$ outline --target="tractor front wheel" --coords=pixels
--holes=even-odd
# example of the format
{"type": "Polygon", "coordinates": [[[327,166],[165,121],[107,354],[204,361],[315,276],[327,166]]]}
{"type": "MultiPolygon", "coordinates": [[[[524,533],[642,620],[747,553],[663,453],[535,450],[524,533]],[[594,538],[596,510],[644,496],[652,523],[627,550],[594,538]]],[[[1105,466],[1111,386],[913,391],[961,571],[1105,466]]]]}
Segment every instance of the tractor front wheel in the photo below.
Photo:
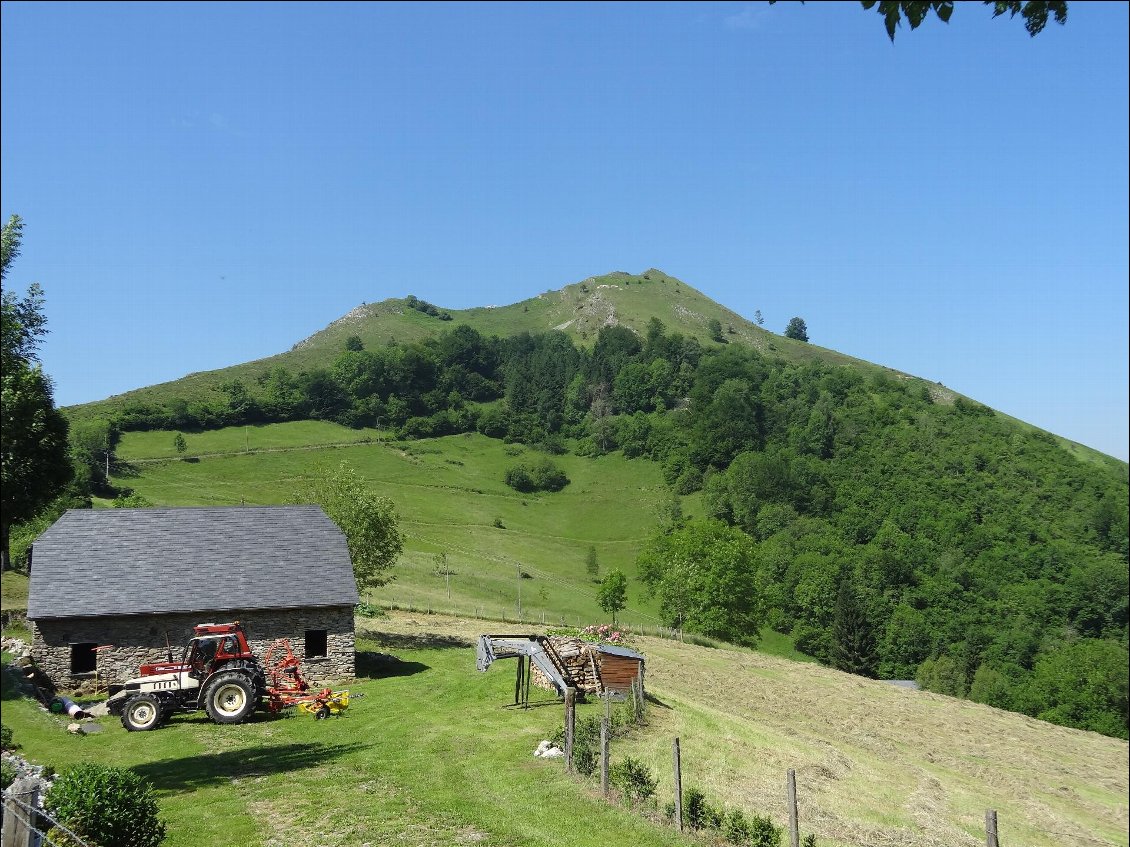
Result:
{"type": "Polygon", "coordinates": [[[203,703],[208,716],[217,724],[238,724],[248,719],[254,711],[258,702],[256,684],[246,674],[239,672],[229,672],[218,674],[208,681],[203,692],[203,703]]]}
{"type": "Polygon", "coordinates": [[[134,696],[124,706],[121,718],[122,725],[129,731],[146,731],[154,729],[162,723],[163,711],[161,701],[155,695],[148,693],[142,693],[134,696]]]}

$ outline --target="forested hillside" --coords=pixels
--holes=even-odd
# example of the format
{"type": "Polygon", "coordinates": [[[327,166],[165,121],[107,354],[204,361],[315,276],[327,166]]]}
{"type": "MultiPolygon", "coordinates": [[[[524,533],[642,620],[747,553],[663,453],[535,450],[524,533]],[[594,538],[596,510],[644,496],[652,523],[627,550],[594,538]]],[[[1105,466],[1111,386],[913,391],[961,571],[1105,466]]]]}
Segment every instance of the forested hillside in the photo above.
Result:
{"type": "MultiPolygon", "coordinates": [[[[412,297],[408,304],[438,328],[418,341],[368,347],[360,335],[345,336],[329,366],[294,372],[278,364],[252,380],[224,382],[218,401],[188,397],[119,406],[108,420],[85,420],[74,427],[75,452],[91,485],[100,484],[99,447],[123,431],[143,429],[196,430],[246,423],[311,419],[395,429],[402,439],[473,432],[554,452],[593,456],[613,451],[660,463],[673,493],[672,519],[640,554],[639,570],[668,623],[739,643],[753,642],[763,624],[794,636],[798,648],[824,662],[867,676],[916,679],[928,689],[1127,738],[1127,477],[1124,463],[1080,462],[1047,436],[924,381],[889,372],[794,356],[790,360],[729,340],[719,325],[707,340],[673,331],[654,314],[640,332],[614,322],[597,329],[589,347],[559,330],[488,337],[467,324],[452,325],[431,305],[412,297]],[[694,521],[681,518],[677,496],[700,491],[707,515],[694,521]]],[[[553,488],[566,484],[548,459],[514,486],[553,488]]]]}

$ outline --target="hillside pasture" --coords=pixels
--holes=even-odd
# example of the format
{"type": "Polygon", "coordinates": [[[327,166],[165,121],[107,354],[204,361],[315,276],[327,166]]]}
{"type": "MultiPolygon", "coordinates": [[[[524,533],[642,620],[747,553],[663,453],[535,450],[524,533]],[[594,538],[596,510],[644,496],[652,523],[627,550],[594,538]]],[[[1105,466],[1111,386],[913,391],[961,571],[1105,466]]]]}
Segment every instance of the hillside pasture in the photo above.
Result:
{"type": "Polygon", "coordinates": [[[770,811],[778,821],[787,813],[783,801],[786,769],[796,770],[802,828],[817,831],[820,841],[854,845],[920,847],[975,847],[984,843],[984,811],[998,810],[1002,845],[1128,844],[1128,747],[1125,741],[1055,725],[978,704],[845,674],[825,667],[798,664],[751,651],[709,650],[645,638],[649,689],[665,706],[651,709],[653,732],[625,746],[661,774],[660,791],[670,793],[670,737],[682,738],[684,788],[692,784],[725,804],[770,811]]]}
{"type": "Polygon", "coordinates": [[[220,429],[183,433],[187,449],[183,454],[177,452],[174,442],[177,432],[162,430],[129,432],[123,433],[114,451],[117,461],[127,463],[167,458],[192,458],[204,455],[229,454],[254,451],[311,448],[328,448],[333,445],[365,444],[387,438],[389,433],[375,429],[353,429],[327,421],[297,421],[284,423],[229,427],[220,429]]]}
{"type": "MultiPolygon", "coordinates": [[[[483,674],[475,671],[474,637],[490,628],[480,620],[397,612],[358,622],[358,679],[349,685],[355,699],[344,716],[320,722],[303,715],[258,718],[241,726],[216,726],[200,715],[180,715],[155,732],[126,733],[115,718],[99,718],[103,732],[77,736],[65,733],[66,721],[17,696],[5,675],[4,718],[29,759],[61,769],[90,759],[134,769],[153,784],[169,830],[168,847],[229,843],[266,847],[297,843],[351,845],[554,845],[700,845],[708,842],[675,833],[656,810],[647,818],[600,799],[595,781],[566,776],[562,762],[535,759],[531,751],[561,725],[562,709],[552,694],[534,689],[530,709],[513,708],[513,662],[500,662],[483,674]]],[[[975,847],[984,843],[984,810],[999,812],[1001,843],[1046,847],[1067,844],[1127,846],[1128,743],[949,698],[904,689],[746,650],[704,647],[639,636],[632,645],[647,655],[648,725],[613,744],[613,763],[629,755],[643,760],[658,778],[657,811],[671,798],[671,738],[681,738],[684,788],[701,788],[710,802],[786,823],[785,772],[796,769],[802,833],[815,833],[820,847],[975,847]]],[[[600,714],[598,702],[579,705],[578,718],[600,714]]]]}
{"type": "MultiPolygon", "coordinates": [[[[698,787],[712,804],[771,816],[778,825],[787,823],[786,770],[796,770],[801,831],[816,833],[820,845],[867,847],[976,847],[985,843],[984,816],[988,808],[998,812],[1001,843],[1053,847],[1065,844],[1127,846],[1130,820],[1130,760],[1126,741],[1055,725],[967,701],[895,686],[739,648],[708,648],[645,636],[632,643],[647,656],[648,728],[614,744],[613,761],[628,754],[645,762],[658,778],[660,804],[672,798],[671,739],[680,737],[684,788],[698,787]]],[[[371,625],[410,640],[429,634],[447,639],[470,638],[482,629],[479,621],[395,615],[371,625]]],[[[597,713],[598,705],[580,706],[580,716],[597,713]]],[[[509,663],[491,671],[508,678],[509,663]]]]}
{"type": "MultiPolygon", "coordinates": [[[[119,449],[124,462],[114,484],[130,487],[157,506],[284,504],[314,474],[330,470],[347,460],[378,494],[391,498],[397,509],[406,543],[392,583],[365,598],[372,603],[517,619],[519,590],[523,620],[580,625],[607,619],[596,602],[596,586],[584,569],[588,549],[595,546],[602,575],[617,567],[630,577],[629,607],[619,618],[641,626],[659,623],[653,604],[634,580],[636,554],[658,525],[661,507],[669,498],[658,465],[646,460],[627,460],[617,454],[592,459],[569,455],[551,457],[571,481],[560,493],[520,494],[504,484],[506,468],[543,454],[475,434],[408,442],[382,441],[383,432],[351,430],[328,423],[308,422],[225,429],[188,437],[190,462],[171,457],[175,432],[126,433],[119,449]],[[447,580],[436,556],[446,555],[447,580]]],[[[684,508],[693,512],[698,499],[688,498],[684,508]]]]}

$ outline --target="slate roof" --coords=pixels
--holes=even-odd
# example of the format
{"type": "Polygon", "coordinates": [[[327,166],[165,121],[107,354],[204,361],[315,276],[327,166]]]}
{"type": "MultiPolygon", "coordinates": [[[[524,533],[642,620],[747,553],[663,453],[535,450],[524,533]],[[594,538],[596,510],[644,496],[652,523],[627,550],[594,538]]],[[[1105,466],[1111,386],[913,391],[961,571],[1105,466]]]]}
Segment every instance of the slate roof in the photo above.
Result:
{"type": "Polygon", "coordinates": [[[32,619],[232,610],[271,609],[355,605],[359,599],[345,536],[318,506],[269,506],[265,507],[229,507],[69,510],[34,542],[27,615],[32,619]]]}

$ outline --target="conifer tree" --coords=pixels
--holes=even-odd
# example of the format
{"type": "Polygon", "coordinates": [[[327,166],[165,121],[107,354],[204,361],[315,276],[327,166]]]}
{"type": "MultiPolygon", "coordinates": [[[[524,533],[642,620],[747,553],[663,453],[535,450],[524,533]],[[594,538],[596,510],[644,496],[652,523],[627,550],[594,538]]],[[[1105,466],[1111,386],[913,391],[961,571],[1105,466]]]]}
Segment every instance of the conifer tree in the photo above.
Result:
{"type": "Polygon", "coordinates": [[[599,567],[595,545],[590,545],[586,557],[586,571],[589,577],[595,581],[599,575],[599,567]]]}
{"type": "Polygon", "coordinates": [[[850,578],[844,578],[841,582],[837,596],[832,627],[832,641],[831,658],[833,666],[842,671],[871,678],[877,678],[878,656],[874,628],[850,578]]]}

